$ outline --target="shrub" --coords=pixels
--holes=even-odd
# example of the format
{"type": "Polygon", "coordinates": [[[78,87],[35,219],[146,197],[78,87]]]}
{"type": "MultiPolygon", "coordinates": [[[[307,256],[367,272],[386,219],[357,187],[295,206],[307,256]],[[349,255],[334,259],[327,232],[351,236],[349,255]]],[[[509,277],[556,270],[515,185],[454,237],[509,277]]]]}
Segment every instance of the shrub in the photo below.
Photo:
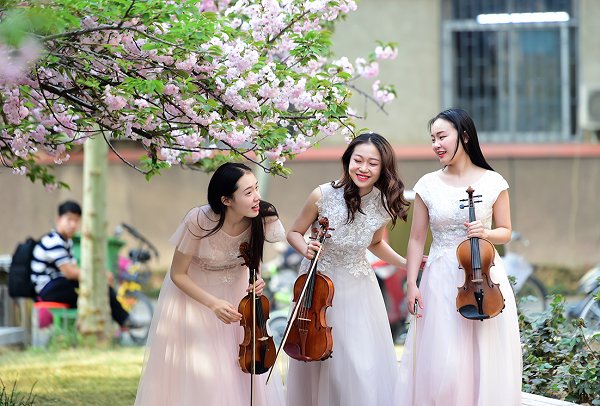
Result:
{"type": "Polygon", "coordinates": [[[534,317],[519,315],[521,338],[523,349],[523,391],[549,397],[561,399],[578,403],[586,403],[594,405],[600,405],[600,354],[598,350],[600,342],[600,334],[586,335],[584,323],[581,319],[570,321],[565,318],[564,298],[559,295],[551,298],[550,307],[544,312],[534,317]]]}

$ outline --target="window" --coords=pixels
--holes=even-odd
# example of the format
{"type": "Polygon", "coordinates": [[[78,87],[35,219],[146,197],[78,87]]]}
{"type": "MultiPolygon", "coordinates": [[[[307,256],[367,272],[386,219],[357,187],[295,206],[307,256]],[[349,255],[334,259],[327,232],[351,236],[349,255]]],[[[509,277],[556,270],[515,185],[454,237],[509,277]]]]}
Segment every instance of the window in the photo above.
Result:
{"type": "Polygon", "coordinates": [[[556,142],[573,140],[577,135],[576,118],[577,26],[575,0],[442,0],[443,9],[442,42],[443,107],[460,107],[470,112],[476,121],[483,142],[556,142]]]}

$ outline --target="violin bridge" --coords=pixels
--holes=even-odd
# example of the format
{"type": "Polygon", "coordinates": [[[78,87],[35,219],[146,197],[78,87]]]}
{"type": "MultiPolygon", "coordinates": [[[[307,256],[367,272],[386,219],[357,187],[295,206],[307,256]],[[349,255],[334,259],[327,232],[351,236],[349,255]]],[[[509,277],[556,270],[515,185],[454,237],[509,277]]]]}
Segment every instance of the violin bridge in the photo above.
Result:
{"type": "Polygon", "coordinates": [[[310,322],[311,320],[312,319],[302,318],[299,317],[298,320],[310,322]]]}
{"type": "Polygon", "coordinates": [[[472,279],[471,282],[474,283],[482,283],[483,281],[483,279],[472,279]]]}

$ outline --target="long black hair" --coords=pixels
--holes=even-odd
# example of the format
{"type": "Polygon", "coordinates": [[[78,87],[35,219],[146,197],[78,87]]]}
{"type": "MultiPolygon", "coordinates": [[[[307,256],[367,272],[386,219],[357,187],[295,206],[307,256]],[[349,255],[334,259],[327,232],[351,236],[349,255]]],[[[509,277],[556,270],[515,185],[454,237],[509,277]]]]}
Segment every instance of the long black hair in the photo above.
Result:
{"type": "Polygon", "coordinates": [[[487,162],[481,150],[475,125],[469,114],[464,110],[456,108],[451,108],[441,112],[431,119],[428,124],[428,128],[431,133],[432,124],[438,119],[442,119],[451,123],[458,133],[456,147],[452,157],[453,159],[458,149],[459,141],[474,165],[493,171],[493,169],[487,162]]]}
{"type": "MultiPolygon", "coordinates": [[[[208,232],[198,238],[205,238],[211,236],[220,230],[224,223],[227,207],[222,201],[222,197],[232,198],[234,193],[238,187],[237,182],[244,175],[253,171],[247,166],[240,163],[226,163],[217,168],[209,182],[207,194],[208,202],[213,212],[219,216],[217,223],[212,229],[204,230],[208,232]]],[[[262,200],[259,203],[259,214],[255,217],[251,219],[251,232],[249,244],[249,251],[251,262],[250,267],[257,269],[263,256],[263,250],[265,238],[265,227],[266,217],[274,216],[278,216],[276,208],[271,204],[262,200]]]]}
{"type": "Polygon", "coordinates": [[[383,206],[391,217],[393,227],[398,217],[406,222],[409,203],[405,199],[403,194],[404,190],[404,185],[399,177],[397,172],[395,155],[392,147],[384,137],[375,133],[365,133],[354,138],[349,144],[341,158],[343,169],[342,179],[338,182],[332,182],[333,188],[339,188],[343,187],[345,200],[348,208],[347,223],[353,223],[356,212],[364,213],[361,208],[361,198],[358,187],[351,179],[349,172],[350,159],[357,145],[368,143],[374,144],[381,156],[381,172],[379,177],[374,186],[378,188],[381,192],[381,201],[383,206]]]}

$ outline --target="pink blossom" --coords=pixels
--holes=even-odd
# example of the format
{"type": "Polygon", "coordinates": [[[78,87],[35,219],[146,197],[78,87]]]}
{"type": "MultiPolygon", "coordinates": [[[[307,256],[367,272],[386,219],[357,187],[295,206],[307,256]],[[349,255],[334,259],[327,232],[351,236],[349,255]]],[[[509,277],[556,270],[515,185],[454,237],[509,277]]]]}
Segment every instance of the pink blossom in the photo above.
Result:
{"type": "Polygon", "coordinates": [[[21,175],[25,175],[29,172],[28,168],[24,166],[19,166],[21,167],[13,167],[12,169],[12,173],[14,174],[21,175]]]}
{"type": "Polygon", "coordinates": [[[30,38],[25,41],[19,49],[11,49],[0,42],[0,62],[0,85],[4,84],[15,84],[24,80],[28,71],[41,54],[41,47],[38,42],[30,38]]]}
{"type": "Polygon", "coordinates": [[[390,102],[395,99],[395,95],[392,90],[391,92],[389,89],[383,88],[380,87],[380,81],[378,80],[373,83],[372,87],[373,93],[374,98],[381,103],[385,104],[390,102]]]}
{"type": "Polygon", "coordinates": [[[265,150],[265,155],[269,160],[274,161],[278,160],[280,157],[283,149],[282,145],[278,145],[277,148],[266,151],[265,150]]]}
{"type": "Polygon", "coordinates": [[[161,148],[160,152],[162,156],[166,163],[170,166],[178,162],[179,157],[181,153],[180,151],[169,148],[161,148]]]}
{"type": "Polygon", "coordinates": [[[190,54],[187,59],[181,62],[177,62],[175,65],[177,68],[187,72],[191,72],[194,68],[197,62],[197,56],[194,54],[190,54]]]}
{"type": "Polygon", "coordinates": [[[47,192],[51,192],[55,191],[58,187],[58,184],[56,183],[50,183],[45,185],[45,189],[47,192]]]}
{"type": "Polygon", "coordinates": [[[288,137],[285,144],[287,149],[293,154],[297,154],[305,151],[312,144],[308,141],[303,134],[300,134],[295,137],[297,138],[288,137]]]}
{"type": "Polygon", "coordinates": [[[364,58],[357,58],[355,62],[357,73],[361,76],[367,78],[371,78],[376,77],[379,73],[379,64],[375,61],[368,64],[367,63],[364,58]]]}
{"type": "Polygon", "coordinates": [[[378,59],[394,59],[396,58],[398,54],[398,50],[397,49],[390,46],[383,47],[378,45],[375,49],[375,54],[378,59]]]}
{"type": "Polygon", "coordinates": [[[104,99],[107,106],[109,112],[120,110],[125,107],[127,103],[124,97],[120,96],[115,96],[110,93],[111,87],[107,86],[104,93],[104,99]]]}
{"type": "Polygon", "coordinates": [[[147,100],[143,99],[136,99],[135,98],[134,103],[138,108],[145,108],[149,106],[150,105],[147,100]]]}

